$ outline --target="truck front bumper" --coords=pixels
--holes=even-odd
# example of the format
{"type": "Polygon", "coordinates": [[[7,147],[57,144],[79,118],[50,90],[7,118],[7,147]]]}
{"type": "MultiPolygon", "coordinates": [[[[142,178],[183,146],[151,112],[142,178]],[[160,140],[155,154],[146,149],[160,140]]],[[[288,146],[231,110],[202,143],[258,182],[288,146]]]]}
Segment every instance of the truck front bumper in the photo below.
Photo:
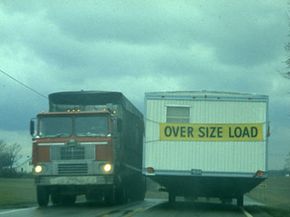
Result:
{"type": "Polygon", "coordinates": [[[37,176],[35,179],[36,186],[37,185],[84,185],[112,185],[114,180],[113,181],[113,176],[37,176]]]}

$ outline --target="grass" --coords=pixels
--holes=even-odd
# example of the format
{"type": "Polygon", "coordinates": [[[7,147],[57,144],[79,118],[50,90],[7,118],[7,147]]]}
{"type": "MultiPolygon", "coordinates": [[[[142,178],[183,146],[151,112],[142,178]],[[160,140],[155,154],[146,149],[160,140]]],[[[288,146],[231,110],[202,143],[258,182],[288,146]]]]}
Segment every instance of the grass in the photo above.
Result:
{"type": "Polygon", "coordinates": [[[267,212],[271,215],[277,217],[290,217],[290,177],[271,177],[266,180],[266,181],[262,183],[250,192],[248,195],[249,196],[254,199],[266,205],[265,207],[259,207],[262,209],[267,212]]]}
{"type": "Polygon", "coordinates": [[[0,178],[0,206],[1,208],[14,207],[25,207],[36,203],[36,196],[34,181],[32,178],[0,178]]]}

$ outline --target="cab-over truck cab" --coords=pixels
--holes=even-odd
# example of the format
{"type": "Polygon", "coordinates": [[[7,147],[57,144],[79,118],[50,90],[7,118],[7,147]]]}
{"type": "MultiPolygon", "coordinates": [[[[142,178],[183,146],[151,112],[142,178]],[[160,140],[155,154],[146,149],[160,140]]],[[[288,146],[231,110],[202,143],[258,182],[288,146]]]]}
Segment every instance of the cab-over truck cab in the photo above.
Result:
{"type": "Polygon", "coordinates": [[[45,113],[38,114],[36,120],[31,122],[31,133],[33,137],[33,160],[35,180],[37,189],[37,201],[40,206],[47,206],[50,197],[53,204],[70,204],[75,202],[77,195],[85,194],[88,200],[104,200],[112,204],[125,202],[129,199],[144,199],[145,186],[144,179],[141,173],[141,165],[143,128],[142,115],[130,104],[131,108],[127,109],[122,101],[126,100],[122,94],[113,92],[82,92],[63,92],[50,95],[50,111],[45,113]],[[136,189],[132,188],[128,188],[128,186],[136,186],[136,189]]]}

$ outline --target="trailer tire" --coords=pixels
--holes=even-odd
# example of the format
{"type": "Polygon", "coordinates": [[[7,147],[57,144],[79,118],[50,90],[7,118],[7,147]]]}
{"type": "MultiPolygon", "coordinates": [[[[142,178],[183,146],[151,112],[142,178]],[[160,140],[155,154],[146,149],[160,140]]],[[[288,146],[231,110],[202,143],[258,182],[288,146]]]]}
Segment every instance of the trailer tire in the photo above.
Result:
{"type": "Polygon", "coordinates": [[[176,196],[174,192],[169,192],[168,195],[168,199],[169,203],[173,204],[174,203],[176,202],[176,196]]]}
{"type": "Polygon", "coordinates": [[[240,194],[237,198],[237,206],[239,207],[243,207],[244,203],[244,198],[243,193],[241,196],[240,194]]]}
{"type": "Polygon", "coordinates": [[[223,205],[224,204],[232,204],[233,203],[233,199],[231,198],[222,198],[220,199],[223,205]]]}
{"type": "Polygon", "coordinates": [[[42,207],[46,207],[48,205],[49,199],[49,192],[47,188],[48,187],[42,186],[37,186],[37,201],[39,206],[42,207]]]}

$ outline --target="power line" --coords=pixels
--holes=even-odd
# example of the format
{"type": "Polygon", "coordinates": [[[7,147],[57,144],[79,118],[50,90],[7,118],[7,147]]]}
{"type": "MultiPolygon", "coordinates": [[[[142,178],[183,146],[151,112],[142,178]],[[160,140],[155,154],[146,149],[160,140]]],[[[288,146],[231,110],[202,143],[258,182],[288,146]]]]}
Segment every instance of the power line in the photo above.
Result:
{"type": "Polygon", "coordinates": [[[46,99],[47,99],[47,95],[46,97],[45,95],[41,93],[29,86],[18,80],[7,73],[1,69],[0,68],[0,72],[8,77],[22,86],[38,95],[46,99]]]}

